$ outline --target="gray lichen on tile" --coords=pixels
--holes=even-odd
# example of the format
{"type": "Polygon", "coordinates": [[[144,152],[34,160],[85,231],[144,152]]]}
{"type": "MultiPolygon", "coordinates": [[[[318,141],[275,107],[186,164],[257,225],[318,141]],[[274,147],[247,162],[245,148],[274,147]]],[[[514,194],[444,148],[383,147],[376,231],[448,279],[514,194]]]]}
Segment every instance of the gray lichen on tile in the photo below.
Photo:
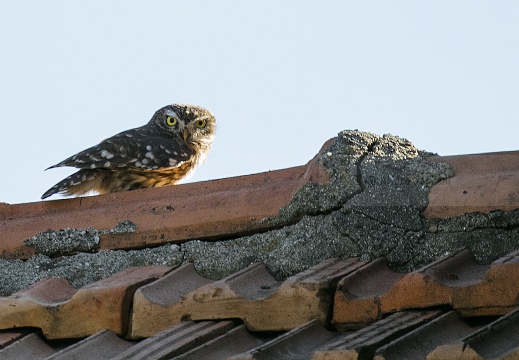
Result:
{"type": "Polygon", "coordinates": [[[201,275],[214,279],[218,279],[235,272],[257,261],[263,262],[272,273],[280,280],[294,274],[296,269],[305,269],[325,259],[339,256],[335,254],[358,253],[358,247],[355,243],[342,241],[336,223],[337,212],[329,215],[304,216],[297,224],[284,227],[280,229],[244,237],[234,240],[213,242],[197,241],[192,241],[182,244],[185,262],[194,262],[195,267],[201,275]]]}
{"type": "Polygon", "coordinates": [[[99,231],[93,228],[83,229],[68,228],[60,230],[49,230],[40,233],[30,238],[25,240],[25,245],[34,247],[36,254],[44,254],[49,256],[53,256],[61,254],[69,254],[75,252],[91,252],[98,249],[99,239],[99,231]]]}
{"type": "Polygon", "coordinates": [[[423,210],[427,204],[428,190],[440,180],[453,176],[453,172],[446,163],[432,162],[426,159],[433,154],[416,149],[408,140],[390,135],[379,136],[369,133],[354,131],[342,131],[331,146],[320,155],[318,160],[331,174],[329,181],[322,185],[309,183],[294,196],[290,204],[281,210],[279,216],[270,220],[275,223],[284,224],[292,222],[302,216],[329,212],[340,209],[346,204],[355,211],[362,213],[366,212],[384,222],[391,221],[403,222],[416,227],[419,220],[419,214],[408,214],[413,218],[397,217],[387,213],[388,207],[394,212],[411,207],[423,210]]]}
{"type": "Polygon", "coordinates": [[[427,160],[432,154],[416,149],[409,141],[390,135],[378,136],[373,134],[355,131],[342,131],[332,145],[320,155],[318,160],[331,174],[330,180],[322,185],[309,183],[294,196],[291,203],[281,210],[278,217],[264,219],[280,229],[232,240],[216,242],[191,241],[181,245],[187,261],[193,261],[197,269],[202,275],[212,278],[222,278],[256,261],[264,262],[272,273],[278,278],[285,278],[331,257],[359,257],[370,260],[384,255],[396,270],[411,271],[432,261],[462,246],[468,247],[479,261],[487,263],[519,247],[519,212],[493,212],[489,214],[466,214],[456,218],[444,220],[426,220],[420,214],[426,208],[430,188],[440,181],[454,175],[448,164],[427,160]]]}
{"type": "Polygon", "coordinates": [[[33,256],[26,261],[18,260],[8,260],[0,258],[0,295],[5,296],[20,290],[46,277],[62,277],[68,280],[76,289],[107,277],[128,267],[140,267],[157,265],[175,267],[181,263],[183,257],[177,245],[165,245],[160,247],[126,251],[120,250],[102,250],[96,253],[79,253],[75,255],[52,258],[46,255],[38,254],[33,256]]]}
{"type": "Polygon", "coordinates": [[[117,250],[102,250],[97,253],[100,235],[106,234],[135,232],[137,226],[130,221],[126,220],[117,224],[114,228],[106,230],[98,230],[93,228],[83,229],[69,228],[55,231],[51,230],[40,233],[25,241],[28,246],[33,246],[36,254],[25,261],[0,259],[0,295],[5,296],[22,289],[46,277],[62,277],[66,279],[76,288],[98,281],[126,268],[158,265],[176,267],[182,262],[182,255],[177,245],[165,245],[160,247],[129,251],[117,250]]]}
{"type": "MultiPolygon", "coordinates": [[[[48,276],[63,276],[76,288],[101,279],[130,266],[162,265],[175,266],[182,262],[193,262],[201,275],[218,280],[259,260],[280,280],[306,269],[325,259],[334,257],[371,259],[384,256],[396,270],[411,271],[463,246],[468,247],[479,261],[487,263],[503,255],[519,248],[519,210],[509,212],[495,211],[488,214],[472,213],[449,219],[424,219],[420,214],[426,207],[430,187],[454,174],[447,164],[428,160],[432,154],[416,149],[409,141],[390,135],[379,136],[357,131],[342,131],[334,143],[318,157],[318,162],[330,172],[330,178],[325,184],[307,183],[280,212],[277,217],[265,219],[275,230],[223,241],[190,241],[183,244],[131,251],[102,251],[95,253],[101,232],[95,229],[68,229],[41,233],[27,241],[28,245],[34,246],[37,254],[25,262],[18,260],[0,260],[0,295],[7,295],[48,276]],[[75,252],[79,254],[63,257],[59,256],[75,252]]],[[[135,230],[135,225],[125,221],[107,232],[130,232],[135,230]]]]}
{"type": "Polygon", "coordinates": [[[135,231],[137,226],[127,219],[117,224],[113,229],[105,230],[99,230],[92,228],[83,229],[69,228],[58,230],[49,230],[40,233],[30,238],[25,240],[25,245],[34,247],[36,253],[51,256],[69,254],[79,252],[90,252],[98,250],[99,246],[100,235],[110,233],[110,234],[119,233],[130,233],[135,231]]]}

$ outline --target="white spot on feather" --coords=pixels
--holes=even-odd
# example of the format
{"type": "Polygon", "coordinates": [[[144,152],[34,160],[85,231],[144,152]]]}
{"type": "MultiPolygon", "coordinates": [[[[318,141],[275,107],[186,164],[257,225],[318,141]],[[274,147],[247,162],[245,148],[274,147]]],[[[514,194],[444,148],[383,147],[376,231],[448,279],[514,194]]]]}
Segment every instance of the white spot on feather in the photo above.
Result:
{"type": "Polygon", "coordinates": [[[169,165],[172,166],[176,166],[177,164],[177,160],[173,159],[174,158],[169,158],[168,161],[169,165]]]}
{"type": "Polygon", "coordinates": [[[100,155],[102,156],[100,157],[103,157],[107,159],[112,159],[114,156],[115,155],[106,150],[102,150],[100,155]]]}
{"type": "Polygon", "coordinates": [[[99,161],[100,161],[100,159],[92,155],[88,154],[86,154],[91,160],[96,162],[99,161]]]}
{"type": "Polygon", "coordinates": [[[152,152],[148,152],[145,154],[145,158],[146,157],[150,159],[154,159],[155,157],[153,153],[152,152]]]}

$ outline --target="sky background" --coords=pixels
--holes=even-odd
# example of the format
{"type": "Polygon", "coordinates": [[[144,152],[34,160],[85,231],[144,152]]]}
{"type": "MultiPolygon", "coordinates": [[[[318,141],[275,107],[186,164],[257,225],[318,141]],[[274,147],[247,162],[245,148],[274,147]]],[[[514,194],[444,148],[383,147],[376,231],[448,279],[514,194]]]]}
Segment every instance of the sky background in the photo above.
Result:
{"type": "Polygon", "coordinates": [[[207,162],[199,168],[189,182],[243,175],[301,165],[312,159],[324,142],[346,128],[381,134],[390,133],[410,140],[421,149],[445,155],[517,150],[519,146],[519,2],[515,1],[181,1],[0,1],[0,160],[0,202],[17,203],[38,201],[43,192],[73,172],[74,168],[44,169],[121,131],[146,124],[156,110],[170,103],[197,104],[210,110],[218,120],[217,136],[207,162]]]}

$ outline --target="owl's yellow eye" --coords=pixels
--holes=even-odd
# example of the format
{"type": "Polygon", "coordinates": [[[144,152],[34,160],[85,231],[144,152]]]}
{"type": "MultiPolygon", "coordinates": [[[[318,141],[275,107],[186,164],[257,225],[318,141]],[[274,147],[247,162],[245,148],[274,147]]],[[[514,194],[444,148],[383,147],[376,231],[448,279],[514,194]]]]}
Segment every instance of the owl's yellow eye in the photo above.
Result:
{"type": "Polygon", "coordinates": [[[176,118],[172,116],[169,116],[166,118],[166,122],[168,126],[175,126],[177,123],[177,118],[176,118]]]}
{"type": "Polygon", "coordinates": [[[205,128],[206,124],[206,120],[198,120],[195,122],[195,126],[200,129],[201,129],[205,128]]]}

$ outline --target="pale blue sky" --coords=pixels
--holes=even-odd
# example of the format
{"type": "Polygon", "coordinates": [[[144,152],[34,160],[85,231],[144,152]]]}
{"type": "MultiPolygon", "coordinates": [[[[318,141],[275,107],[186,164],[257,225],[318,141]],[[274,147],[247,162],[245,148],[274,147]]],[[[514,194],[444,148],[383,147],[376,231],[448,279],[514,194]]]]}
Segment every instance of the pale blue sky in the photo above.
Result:
{"type": "Polygon", "coordinates": [[[44,191],[73,172],[73,168],[42,170],[121,131],[146,124],[157,109],[172,102],[203,105],[218,118],[217,136],[209,160],[196,171],[190,182],[248,174],[300,165],[311,159],[325,141],[344,129],[357,129],[381,134],[389,133],[410,139],[419,148],[445,155],[514,150],[518,149],[519,119],[519,1],[187,1],[120,1],[1,1],[0,6],[0,107],[1,113],[0,150],[3,168],[0,178],[0,202],[16,203],[38,201],[44,191]]]}

